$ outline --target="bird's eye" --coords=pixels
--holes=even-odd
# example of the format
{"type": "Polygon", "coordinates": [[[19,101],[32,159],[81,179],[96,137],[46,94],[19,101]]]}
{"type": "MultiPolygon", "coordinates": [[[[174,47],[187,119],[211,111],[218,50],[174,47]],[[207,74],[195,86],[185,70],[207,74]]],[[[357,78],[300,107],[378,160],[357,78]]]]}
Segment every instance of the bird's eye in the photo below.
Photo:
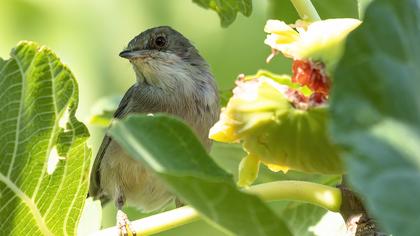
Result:
{"type": "Polygon", "coordinates": [[[157,38],[156,36],[155,42],[154,40],[156,46],[161,48],[165,46],[167,42],[166,38],[163,36],[158,36],[157,38]]]}

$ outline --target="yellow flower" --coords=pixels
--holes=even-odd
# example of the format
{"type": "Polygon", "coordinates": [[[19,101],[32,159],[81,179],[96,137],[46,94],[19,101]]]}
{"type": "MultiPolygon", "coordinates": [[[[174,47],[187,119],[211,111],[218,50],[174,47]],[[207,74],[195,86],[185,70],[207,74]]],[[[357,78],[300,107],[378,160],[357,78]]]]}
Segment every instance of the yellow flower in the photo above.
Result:
{"type": "Polygon", "coordinates": [[[252,184],[258,174],[260,162],[266,165],[270,170],[286,172],[290,169],[308,172],[327,174],[343,174],[342,162],[339,157],[337,148],[330,141],[327,130],[328,112],[327,108],[328,94],[331,83],[329,72],[333,70],[342,53],[344,42],[348,34],[358,26],[361,22],[355,19],[331,19],[311,23],[303,21],[297,21],[293,26],[277,20],[268,20],[264,30],[269,33],[265,41],[273,50],[272,56],[279,52],[293,59],[293,79],[286,75],[279,76],[264,72],[260,72],[256,75],[239,79],[226,108],[223,109],[219,120],[210,131],[210,138],[222,142],[241,142],[247,154],[239,165],[239,176],[238,185],[245,186],[252,184]]]}
{"type": "MultiPolygon", "coordinates": [[[[211,139],[222,142],[227,142],[231,143],[240,141],[241,136],[251,131],[268,122],[272,122],[279,113],[286,112],[290,105],[288,101],[284,96],[289,87],[278,83],[269,78],[263,76],[252,80],[243,79],[237,80],[237,86],[233,91],[233,95],[230,99],[227,107],[222,109],[219,121],[210,129],[209,136],[211,139]]],[[[287,76],[286,76],[289,80],[291,79],[287,76]]]]}
{"type": "Polygon", "coordinates": [[[209,135],[211,139],[222,142],[241,142],[248,155],[244,158],[239,167],[239,185],[246,186],[252,183],[257,176],[260,163],[264,164],[273,171],[281,171],[286,172],[290,169],[311,172],[329,174],[339,174],[343,171],[336,147],[330,143],[326,128],[328,113],[325,104],[311,104],[308,98],[309,94],[306,87],[297,87],[291,82],[291,78],[286,75],[278,76],[260,71],[257,75],[239,79],[227,106],[223,109],[219,120],[211,129],[209,135]]]}
{"type": "Polygon", "coordinates": [[[362,23],[359,20],[350,18],[339,18],[337,19],[329,19],[310,23],[302,21],[297,21],[296,24],[290,26],[281,21],[275,20],[268,20],[265,27],[265,31],[270,34],[266,38],[265,43],[270,46],[273,50],[281,52],[284,56],[292,58],[296,60],[301,60],[308,59],[314,61],[320,60],[324,63],[329,71],[331,71],[342,54],[344,42],[348,34],[362,23]]]}

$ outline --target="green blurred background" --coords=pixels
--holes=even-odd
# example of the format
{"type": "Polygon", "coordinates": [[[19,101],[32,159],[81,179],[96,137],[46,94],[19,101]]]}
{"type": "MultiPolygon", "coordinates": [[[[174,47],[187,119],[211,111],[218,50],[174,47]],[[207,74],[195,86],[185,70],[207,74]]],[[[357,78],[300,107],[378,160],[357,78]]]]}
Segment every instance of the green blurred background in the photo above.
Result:
{"type": "MultiPolygon", "coordinates": [[[[217,13],[201,8],[190,0],[73,0],[0,0],[0,57],[7,58],[10,51],[20,40],[31,40],[52,48],[72,71],[79,82],[80,98],[79,109],[77,115],[80,120],[87,121],[91,114],[94,104],[102,97],[121,95],[134,83],[134,74],[128,62],[117,55],[134,36],[148,28],[167,24],[178,30],[191,40],[211,66],[221,90],[231,89],[238,74],[253,74],[260,69],[267,69],[277,73],[290,73],[290,61],[278,56],[269,64],[264,63],[271,49],[263,43],[266,35],[263,30],[266,20],[270,18],[277,18],[292,23],[298,16],[288,0],[254,0],[252,16],[248,18],[239,14],[236,21],[227,28],[221,28],[217,13]]],[[[287,214],[289,224],[295,217],[296,225],[300,225],[300,235],[314,235],[310,233],[304,233],[310,225],[315,225],[326,212],[308,205],[282,202],[271,204],[279,214],[287,214]],[[303,222],[297,215],[304,214],[303,222]]],[[[314,3],[322,18],[341,17],[357,17],[357,6],[355,0],[315,0],[314,3]]],[[[242,151],[238,146],[215,144],[211,154],[219,164],[235,174],[238,162],[243,155],[242,151]]],[[[197,222],[160,234],[164,235],[224,235],[219,231],[205,222],[197,222]]],[[[266,181],[276,179],[305,179],[324,183],[335,184],[337,177],[331,177],[308,175],[303,176],[297,173],[274,174],[264,170],[258,181],[266,181]]],[[[92,136],[90,143],[95,154],[104,132],[103,128],[88,125],[92,136]]],[[[103,211],[102,226],[112,226],[115,222],[115,209],[110,203],[103,211]]],[[[132,208],[128,209],[130,218],[135,219],[142,215],[132,208]]]]}

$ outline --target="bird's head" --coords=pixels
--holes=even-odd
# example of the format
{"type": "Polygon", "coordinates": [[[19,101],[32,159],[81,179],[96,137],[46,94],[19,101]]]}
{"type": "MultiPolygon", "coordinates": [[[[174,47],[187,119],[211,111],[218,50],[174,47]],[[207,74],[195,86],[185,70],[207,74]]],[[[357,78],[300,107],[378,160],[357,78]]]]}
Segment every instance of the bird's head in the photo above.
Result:
{"type": "Polygon", "coordinates": [[[135,72],[139,83],[145,83],[163,88],[168,87],[172,89],[181,83],[187,86],[193,83],[195,79],[203,79],[201,75],[205,77],[211,76],[208,65],[188,39],[178,32],[170,27],[166,26],[163,26],[149,29],[143,32],[130,41],[126,49],[118,55],[129,60],[133,66],[135,72]]]}

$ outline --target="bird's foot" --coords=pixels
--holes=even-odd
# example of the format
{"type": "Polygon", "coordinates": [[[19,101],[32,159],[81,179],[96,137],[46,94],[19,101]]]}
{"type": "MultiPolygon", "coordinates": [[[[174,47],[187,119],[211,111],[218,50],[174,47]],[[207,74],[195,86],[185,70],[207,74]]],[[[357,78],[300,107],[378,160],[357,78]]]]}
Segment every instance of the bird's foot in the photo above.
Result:
{"type": "Polygon", "coordinates": [[[122,236],[136,236],[136,231],[133,231],[133,228],[127,216],[122,210],[118,210],[117,213],[117,226],[119,231],[119,235],[122,236]]]}

